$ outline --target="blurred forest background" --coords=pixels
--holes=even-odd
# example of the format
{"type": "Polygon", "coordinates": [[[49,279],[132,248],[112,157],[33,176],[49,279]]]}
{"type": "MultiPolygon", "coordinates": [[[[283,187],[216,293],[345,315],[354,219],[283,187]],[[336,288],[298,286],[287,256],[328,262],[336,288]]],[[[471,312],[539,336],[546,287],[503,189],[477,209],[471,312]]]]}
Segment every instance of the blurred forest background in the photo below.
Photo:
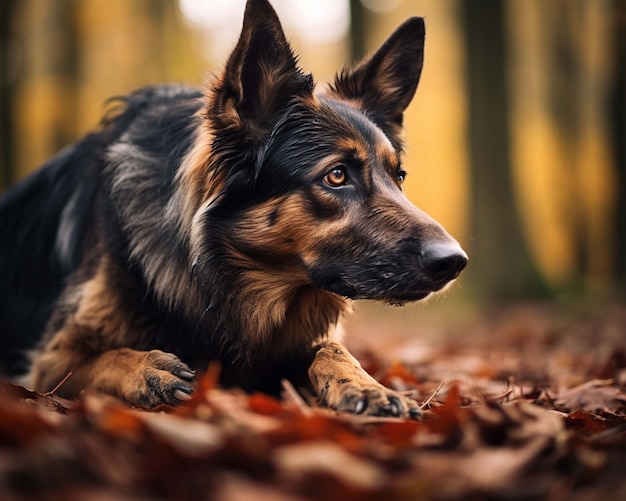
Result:
{"type": "MultiPolygon", "coordinates": [[[[272,0],[304,67],[322,81],[332,78],[336,70],[376,48],[408,15],[425,16],[427,31],[425,66],[417,94],[405,118],[407,139],[407,192],[412,201],[440,221],[470,254],[470,267],[450,294],[452,300],[471,301],[481,305],[532,299],[611,301],[624,297],[626,272],[626,0],[272,0]]],[[[239,33],[245,0],[1,0],[0,11],[0,190],[29,174],[54,153],[95,126],[104,111],[106,99],[146,84],[175,81],[199,85],[223,64],[239,33]]]]}

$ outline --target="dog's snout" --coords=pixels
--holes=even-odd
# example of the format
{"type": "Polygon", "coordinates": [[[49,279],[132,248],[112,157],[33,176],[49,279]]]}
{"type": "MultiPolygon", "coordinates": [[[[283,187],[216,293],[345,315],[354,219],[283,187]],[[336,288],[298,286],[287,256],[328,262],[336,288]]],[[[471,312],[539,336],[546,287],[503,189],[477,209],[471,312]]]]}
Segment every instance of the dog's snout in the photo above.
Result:
{"type": "Polygon", "coordinates": [[[432,242],[422,248],[420,256],[424,269],[433,281],[442,282],[447,282],[456,278],[465,267],[468,261],[467,255],[457,243],[453,241],[451,242],[432,242]]]}

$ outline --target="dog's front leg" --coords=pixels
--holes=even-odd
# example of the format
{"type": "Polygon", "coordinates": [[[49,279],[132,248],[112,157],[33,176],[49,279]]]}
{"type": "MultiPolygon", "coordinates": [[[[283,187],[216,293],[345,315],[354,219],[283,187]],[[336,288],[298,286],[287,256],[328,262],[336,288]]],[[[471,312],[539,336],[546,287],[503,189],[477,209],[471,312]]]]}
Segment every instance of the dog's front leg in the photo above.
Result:
{"type": "Polygon", "coordinates": [[[377,416],[383,416],[406,417],[416,419],[420,418],[422,413],[417,402],[400,393],[387,388],[379,383],[363,369],[355,357],[351,355],[345,347],[339,343],[329,340],[314,347],[315,356],[308,372],[311,383],[321,402],[325,405],[338,411],[377,416]]]}
{"type": "Polygon", "coordinates": [[[35,389],[39,391],[51,391],[68,373],[72,374],[57,390],[58,395],[70,398],[78,396],[83,389],[91,389],[115,395],[132,405],[149,408],[164,404],[174,405],[188,399],[193,390],[192,381],[194,377],[193,371],[173,354],[158,350],[142,351],[127,348],[111,349],[98,354],[88,354],[75,348],[63,347],[56,347],[56,349],[47,349],[36,360],[33,367],[33,381],[35,389]]]}

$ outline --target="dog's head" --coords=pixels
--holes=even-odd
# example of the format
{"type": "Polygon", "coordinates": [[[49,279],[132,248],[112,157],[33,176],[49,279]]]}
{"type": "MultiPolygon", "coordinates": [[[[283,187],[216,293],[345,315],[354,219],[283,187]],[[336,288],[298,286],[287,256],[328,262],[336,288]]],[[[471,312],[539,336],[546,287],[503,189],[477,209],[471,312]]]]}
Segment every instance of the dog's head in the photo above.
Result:
{"type": "Polygon", "coordinates": [[[222,259],[269,283],[272,276],[292,285],[313,285],[349,298],[370,298],[396,304],[421,299],[455,279],[467,263],[467,257],[457,242],[434,220],[411,204],[403,192],[402,142],[401,135],[403,113],[415,93],[423,64],[424,20],[414,17],[402,24],[373,55],[354,67],[340,72],[332,85],[316,87],[311,76],[301,72],[274,11],[266,0],[248,0],[241,36],[222,74],[209,91],[209,102],[205,117],[211,132],[211,159],[206,171],[212,183],[204,196],[199,235],[202,241],[194,246],[199,256],[210,240],[218,238],[222,259]]]}

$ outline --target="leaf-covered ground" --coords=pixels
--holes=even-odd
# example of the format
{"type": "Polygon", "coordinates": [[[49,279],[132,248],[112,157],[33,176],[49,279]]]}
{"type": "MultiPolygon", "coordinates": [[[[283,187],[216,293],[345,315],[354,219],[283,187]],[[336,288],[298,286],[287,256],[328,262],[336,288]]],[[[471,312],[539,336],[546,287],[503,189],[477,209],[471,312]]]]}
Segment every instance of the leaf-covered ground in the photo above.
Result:
{"type": "Polygon", "coordinates": [[[88,393],[71,403],[53,395],[41,395],[7,383],[0,386],[0,499],[87,499],[91,500],[162,499],[269,500],[328,499],[354,500],[477,499],[626,500],[626,308],[606,307],[592,312],[566,313],[549,307],[509,307],[489,314],[465,315],[462,319],[428,318],[420,322],[420,313],[409,313],[402,323],[366,313],[351,323],[348,344],[375,376],[391,387],[412,392],[424,406],[425,420],[420,422],[338,415],[301,396],[287,383],[283,400],[216,388],[212,371],[203,378],[193,399],[180,407],[148,412],[127,407],[109,397],[88,393]]]}

